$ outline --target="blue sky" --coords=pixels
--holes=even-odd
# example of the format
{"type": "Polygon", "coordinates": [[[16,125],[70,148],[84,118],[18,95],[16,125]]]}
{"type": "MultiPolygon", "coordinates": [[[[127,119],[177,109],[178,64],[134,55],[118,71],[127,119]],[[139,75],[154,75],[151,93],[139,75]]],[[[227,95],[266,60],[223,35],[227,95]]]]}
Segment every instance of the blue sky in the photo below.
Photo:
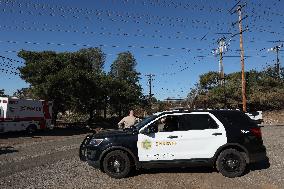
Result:
{"type": "MultiPolygon", "coordinates": [[[[231,34],[239,33],[237,24],[232,27],[232,23],[237,21],[238,17],[236,13],[231,15],[229,11],[238,1],[220,0],[216,1],[206,0],[142,0],[46,0],[0,0],[0,7],[0,55],[6,58],[0,59],[0,66],[5,69],[15,71],[14,67],[23,66],[21,62],[11,61],[7,58],[23,61],[17,57],[17,52],[22,49],[36,51],[51,50],[59,52],[66,51],[74,51],[84,48],[101,46],[106,56],[105,70],[109,71],[111,63],[115,60],[119,52],[128,51],[133,53],[137,61],[137,69],[141,74],[141,84],[145,94],[149,93],[146,74],[155,74],[153,85],[153,92],[156,98],[163,100],[168,97],[179,98],[185,98],[190,90],[198,80],[200,74],[210,71],[218,71],[218,58],[212,54],[212,50],[217,47],[217,39],[225,36],[229,45],[223,61],[225,73],[240,71],[240,58],[231,56],[239,56],[239,34],[231,38],[231,34]]],[[[276,57],[275,53],[266,51],[272,47],[283,43],[274,41],[284,41],[284,2],[280,0],[263,0],[261,1],[241,1],[240,4],[247,4],[243,9],[243,16],[248,15],[243,21],[243,27],[250,29],[243,34],[245,55],[249,57],[245,58],[245,70],[253,69],[260,70],[267,65],[273,65],[276,57]]],[[[18,89],[28,86],[20,77],[0,71],[0,89],[2,88],[10,95],[18,89]]],[[[283,59],[284,54],[282,51],[279,60],[283,59]]]]}

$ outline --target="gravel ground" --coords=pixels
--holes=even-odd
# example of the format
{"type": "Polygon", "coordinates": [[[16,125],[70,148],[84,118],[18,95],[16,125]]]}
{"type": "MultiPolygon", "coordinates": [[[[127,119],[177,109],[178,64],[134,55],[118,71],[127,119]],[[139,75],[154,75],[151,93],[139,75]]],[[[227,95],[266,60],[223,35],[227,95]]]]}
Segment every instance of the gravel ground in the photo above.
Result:
{"type": "MultiPolygon", "coordinates": [[[[105,174],[100,171],[88,166],[85,162],[81,162],[78,157],[78,146],[86,134],[81,134],[65,137],[57,136],[47,141],[45,140],[34,142],[30,142],[34,139],[22,139],[27,143],[11,145],[15,149],[10,153],[0,155],[0,188],[82,188],[154,188],[229,188],[247,188],[276,189],[284,188],[284,149],[283,145],[284,141],[284,127],[269,126],[262,128],[264,141],[267,148],[270,164],[270,168],[264,168],[260,165],[250,166],[250,171],[242,177],[232,179],[226,178],[212,169],[206,167],[179,169],[161,169],[143,170],[139,171],[132,176],[128,178],[118,180],[110,178],[105,174]]],[[[6,145],[10,144],[6,142],[6,145]]]]}
{"type": "Polygon", "coordinates": [[[284,109],[282,110],[269,111],[265,111],[264,110],[263,115],[264,124],[273,125],[284,125],[284,109]]]}

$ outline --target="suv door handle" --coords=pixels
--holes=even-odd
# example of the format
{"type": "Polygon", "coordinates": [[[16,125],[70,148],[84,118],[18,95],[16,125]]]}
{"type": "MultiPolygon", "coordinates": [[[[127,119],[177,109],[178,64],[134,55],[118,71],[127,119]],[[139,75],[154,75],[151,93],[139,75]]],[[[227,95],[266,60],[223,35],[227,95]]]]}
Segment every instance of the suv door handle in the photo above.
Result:
{"type": "Polygon", "coordinates": [[[174,138],[178,138],[178,136],[171,136],[173,135],[166,137],[172,139],[174,138]]]}
{"type": "Polygon", "coordinates": [[[218,135],[222,135],[222,133],[214,133],[211,135],[217,136],[218,135]]]}

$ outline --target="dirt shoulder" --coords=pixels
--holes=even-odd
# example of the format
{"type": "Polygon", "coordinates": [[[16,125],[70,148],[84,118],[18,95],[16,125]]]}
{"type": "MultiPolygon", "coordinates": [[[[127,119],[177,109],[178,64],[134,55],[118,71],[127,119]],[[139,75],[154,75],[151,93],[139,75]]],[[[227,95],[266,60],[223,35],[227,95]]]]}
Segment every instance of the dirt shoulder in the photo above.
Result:
{"type": "Polygon", "coordinates": [[[78,130],[80,129],[64,128],[55,128],[52,130],[41,131],[31,135],[30,135],[24,132],[19,132],[1,133],[0,136],[0,156],[1,154],[1,150],[3,150],[3,148],[15,147],[16,146],[21,146],[21,147],[35,144],[39,144],[48,143],[54,141],[63,141],[69,139],[80,138],[81,136],[85,136],[92,133],[91,131],[84,129],[78,130]]]}
{"type": "Polygon", "coordinates": [[[263,117],[264,123],[262,124],[269,125],[284,125],[284,109],[282,110],[268,111],[264,111],[263,113],[263,117]]]}

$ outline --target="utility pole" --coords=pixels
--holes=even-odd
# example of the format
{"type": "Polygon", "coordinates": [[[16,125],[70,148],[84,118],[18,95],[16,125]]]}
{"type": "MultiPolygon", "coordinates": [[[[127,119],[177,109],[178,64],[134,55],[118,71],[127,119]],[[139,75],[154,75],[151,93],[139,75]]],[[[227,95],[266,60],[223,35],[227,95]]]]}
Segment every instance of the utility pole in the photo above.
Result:
{"type": "Polygon", "coordinates": [[[219,61],[219,81],[220,85],[224,85],[224,73],[223,58],[223,54],[227,49],[227,45],[225,41],[225,39],[227,38],[223,37],[217,40],[218,46],[218,48],[213,51],[213,54],[216,56],[220,55],[219,56],[220,60],[219,61]]]}
{"type": "Polygon", "coordinates": [[[147,74],[146,76],[148,77],[149,91],[149,98],[150,108],[152,104],[152,102],[151,104],[152,100],[152,85],[153,77],[156,75],[152,74],[147,74]]]}
{"type": "Polygon", "coordinates": [[[268,51],[272,51],[276,52],[276,57],[277,55],[276,59],[277,57],[276,62],[276,69],[278,77],[279,79],[280,77],[280,67],[279,52],[282,47],[283,47],[283,43],[282,45],[275,46],[275,47],[268,49],[268,51]]]}
{"type": "MultiPolygon", "coordinates": [[[[238,21],[232,24],[233,26],[238,23],[239,27],[240,42],[240,46],[241,64],[241,69],[242,87],[242,101],[243,111],[246,112],[247,108],[246,90],[245,72],[244,57],[243,39],[242,33],[246,30],[248,29],[243,30],[242,27],[242,20],[243,20],[249,16],[246,15],[243,19],[242,16],[242,8],[246,5],[239,5],[240,1],[238,1],[234,7],[229,11],[232,14],[237,12],[238,14],[238,21]],[[232,12],[233,8],[234,10],[236,6],[237,8],[236,10],[232,12]]],[[[232,37],[236,35],[238,35],[236,34],[234,35],[232,35],[232,37]]]]}
{"type": "Polygon", "coordinates": [[[224,38],[220,38],[218,41],[219,46],[218,50],[219,56],[220,54],[219,67],[219,74],[220,84],[223,85],[224,85],[224,74],[223,59],[223,53],[226,49],[226,47],[225,38],[223,37],[224,38]]]}
{"type": "Polygon", "coordinates": [[[220,39],[219,40],[219,46],[220,62],[220,66],[219,64],[220,70],[220,82],[221,86],[225,87],[224,88],[224,107],[222,108],[226,108],[226,95],[225,80],[224,74],[223,59],[223,53],[226,49],[225,39],[224,37],[220,39]]]}
{"type": "Polygon", "coordinates": [[[225,40],[227,39],[224,37],[221,38],[217,40],[218,45],[219,45],[217,49],[216,48],[214,52],[213,50],[213,53],[216,57],[218,54],[220,59],[219,62],[219,85],[224,87],[224,109],[227,106],[226,97],[225,79],[224,73],[223,58],[223,54],[226,50],[227,52],[227,44],[225,40]]]}
{"type": "Polygon", "coordinates": [[[244,59],[244,53],[243,42],[242,31],[243,33],[242,26],[242,11],[241,13],[242,6],[239,5],[237,11],[238,9],[239,20],[239,24],[240,38],[240,42],[241,58],[241,66],[242,72],[241,70],[242,78],[242,96],[243,106],[243,110],[245,113],[247,108],[246,105],[246,87],[245,76],[244,59]]]}
{"type": "Polygon", "coordinates": [[[220,55],[219,68],[220,80],[220,84],[223,85],[223,81],[222,81],[224,78],[224,74],[223,63],[222,59],[223,61],[222,51],[220,51],[220,55]]]}

